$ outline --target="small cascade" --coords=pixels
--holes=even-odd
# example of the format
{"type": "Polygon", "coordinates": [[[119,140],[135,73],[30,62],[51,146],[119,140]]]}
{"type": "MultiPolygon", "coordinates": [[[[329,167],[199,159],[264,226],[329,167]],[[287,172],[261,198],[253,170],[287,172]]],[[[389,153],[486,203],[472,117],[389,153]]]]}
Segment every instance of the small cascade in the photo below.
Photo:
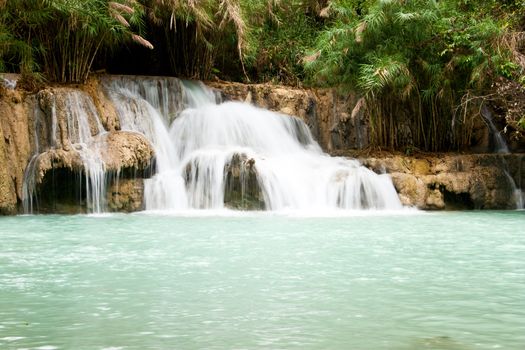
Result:
{"type": "Polygon", "coordinates": [[[145,194],[146,210],[223,209],[227,198],[238,198],[241,208],[262,208],[274,210],[391,209],[400,209],[401,205],[396,192],[388,175],[379,175],[360,165],[358,161],[331,157],[323,152],[313,138],[306,124],[298,118],[286,116],[237,102],[222,103],[215,93],[200,83],[180,81],[174,78],[149,78],[141,79],[121,77],[117,79],[108,78],[104,83],[108,95],[115,105],[122,129],[143,133],[153,145],[156,153],[157,175],[145,181],[145,194]]]}
{"type": "MultiPolygon", "coordinates": [[[[494,152],[501,154],[506,154],[510,153],[508,146],[505,140],[497,129],[493,121],[493,116],[491,112],[486,105],[482,105],[481,111],[481,115],[486,122],[494,141],[494,152]]],[[[524,209],[524,198],[525,196],[522,190],[516,184],[513,178],[510,174],[508,170],[508,165],[505,159],[502,157],[503,166],[503,170],[506,177],[509,183],[512,188],[514,196],[513,200],[514,200],[516,209],[524,209]]]]}
{"type": "Polygon", "coordinates": [[[105,167],[101,155],[104,145],[101,141],[105,132],[91,97],[81,91],[73,90],[62,91],[59,102],[57,95],[51,98],[49,109],[51,122],[51,128],[46,136],[41,135],[46,132],[41,127],[44,114],[37,105],[34,110],[36,152],[26,169],[23,189],[24,203],[24,209],[26,213],[32,213],[35,200],[38,202],[37,194],[36,167],[40,158],[48,152],[60,149],[66,152],[72,151],[77,154],[82,165],[83,178],[79,179],[80,188],[76,191],[80,194],[85,194],[86,204],[89,211],[93,213],[101,213],[105,211],[106,186],[105,167]],[[47,147],[40,144],[40,139],[47,140],[47,147]],[[61,117],[65,130],[59,127],[61,117]],[[62,113],[59,117],[57,112],[59,108],[62,113]],[[99,138],[98,142],[94,142],[97,135],[99,138]],[[60,107],[56,105],[60,103],[60,107]]]}
{"type": "Polygon", "coordinates": [[[35,198],[36,194],[36,167],[38,158],[41,152],[41,148],[39,136],[43,133],[43,126],[45,126],[45,116],[41,109],[40,110],[38,99],[34,99],[33,114],[33,119],[34,123],[33,127],[34,133],[34,139],[35,151],[28,164],[25,171],[22,190],[23,198],[23,205],[24,213],[28,214],[34,212],[33,206],[37,198],[35,198]]]}
{"type": "Polygon", "coordinates": [[[72,146],[79,154],[84,167],[85,184],[86,192],[87,206],[94,213],[102,213],[105,209],[106,188],[105,177],[105,165],[101,158],[101,149],[99,143],[93,143],[94,139],[92,135],[101,135],[105,132],[93,102],[90,97],[85,94],[78,91],[74,91],[66,95],[66,102],[68,139],[72,146]]]}
{"type": "Polygon", "coordinates": [[[517,188],[518,186],[518,192],[515,194],[517,199],[517,209],[525,209],[525,189],[523,189],[523,184],[521,180],[522,178],[522,173],[523,169],[522,168],[523,160],[523,156],[521,155],[519,156],[518,157],[518,162],[519,166],[518,170],[518,174],[517,178],[520,179],[517,188]],[[521,188],[522,190],[519,189],[521,188]]]}
{"type": "Polygon", "coordinates": [[[515,203],[516,203],[515,207],[519,210],[524,209],[524,198],[525,196],[522,190],[518,187],[517,187],[515,182],[511,175],[509,173],[507,164],[506,163],[504,169],[504,173],[507,179],[513,190],[513,194],[515,203]]]}
{"type": "Polygon", "coordinates": [[[157,174],[151,179],[145,180],[144,200],[147,209],[186,209],[188,205],[185,188],[185,183],[180,170],[180,166],[173,143],[169,134],[169,124],[186,108],[207,104],[213,104],[220,99],[212,90],[201,88],[202,83],[182,81],[175,78],[136,78],[123,76],[116,79],[112,77],[103,81],[108,94],[114,105],[119,118],[122,130],[132,131],[141,133],[152,143],[156,157],[157,174]]]}
{"type": "Polygon", "coordinates": [[[509,149],[507,144],[500,132],[496,127],[493,120],[493,116],[491,112],[486,105],[482,105],[481,110],[481,115],[484,120],[489,128],[490,133],[493,137],[494,145],[494,152],[497,153],[505,153],[503,154],[509,153],[509,149]]]}

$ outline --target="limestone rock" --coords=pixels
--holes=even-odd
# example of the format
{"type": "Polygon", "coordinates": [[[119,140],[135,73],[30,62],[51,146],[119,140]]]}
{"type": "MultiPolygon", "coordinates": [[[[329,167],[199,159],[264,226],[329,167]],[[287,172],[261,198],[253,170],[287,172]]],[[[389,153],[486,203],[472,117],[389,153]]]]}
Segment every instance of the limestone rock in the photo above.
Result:
{"type": "Polygon", "coordinates": [[[515,208],[516,202],[513,190],[513,185],[525,184],[524,175],[520,169],[525,169],[524,157],[520,155],[505,155],[490,154],[486,155],[434,155],[422,157],[413,157],[397,155],[384,155],[380,157],[362,158],[361,161],[364,165],[377,172],[389,172],[403,204],[429,210],[450,209],[510,209],[515,208]]]}
{"type": "Polygon", "coordinates": [[[6,89],[1,89],[0,94],[0,214],[13,214],[17,212],[17,208],[22,192],[24,171],[33,149],[32,138],[32,124],[30,110],[32,103],[31,98],[16,90],[6,89]]]}
{"type": "Polygon", "coordinates": [[[255,160],[246,156],[245,154],[238,154],[233,156],[231,161],[225,166],[225,197],[224,201],[226,206],[233,209],[250,210],[261,210],[265,208],[264,198],[257,179],[257,172],[255,166],[255,160]]]}
{"type": "Polygon", "coordinates": [[[45,116],[45,123],[48,127],[51,126],[47,136],[46,142],[41,143],[41,148],[46,148],[55,147],[67,150],[71,149],[71,144],[80,142],[74,138],[79,138],[81,133],[80,128],[73,119],[74,114],[80,110],[86,114],[89,126],[89,130],[90,136],[94,136],[100,133],[100,128],[99,113],[96,108],[93,108],[94,104],[92,97],[84,91],[67,87],[55,87],[42,90],[37,94],[40,108],[45,116]]]}
{"type": "Polygon", "coordinates": [[[127,212],[132,212],[142,210],[144,209],[144,179],[122,179],[112,183],[107,190],[107,203],[110,211],[127,212]]]}
{"type": "Polygon", "coordinates": [[[445,202],[443,196],[443,194],[437,189],[433,189],[435,190],[430,190],[426,199],[425,204],[427,208],[425,209],[445,209],[445,202]]]}
{"type": "Polygon", "coordinates": [[[423,207],[425,202],[427,191],[426,186],[423,180],[413,175],[408,173],[397,172],[391,174],[392,181],[397,192],[398,192],[401,203],[405,206],[423,207]]]}
{"type": "Polygon", "coordinates": [[[97,139],[98,147],[101,151],[102,158],[106,166],[107,171],[117,172],[125,169],[129,169],[138,172],[143,172],[149,169],[152,165],[152,161],[154,154],[152,146],[148,140],[141,134],[133,132],[123,131],[115,131],[102,135],[97,139]]]}
{"type": "MultiPolygon", "coordinates": [[[[249,158],[246,154],[234,154],[231,159],[224,167],[224,181],[225,185],[224,192],[224,205],[229,208],[243,210],[260,210],[265,208],[264,196],[258,183],[256,166],[254,158],[249,158]]],[[[189,162],[185,168],[184,177],[187,185],[192,183],[192,181],[199,181],[199,169],[194,169],[195,163],[189,162]]]]}
{"type": "MultiPolygon", "coordinates": [[[[152,165],[154,152],[152,147],[148,140],[142,135],[137,133],[124,131],[116,131],[97,136],[93,144],[88,147],[93,150],[100,149],[100,156],[105,165],[106,172],[121,173],[128,171],[133,173],[133,176],[140,176],[149,170],[152,165]]],[[[51,149],[40,154],[36,159],[35,174],[35,181],[37,184],[42,182],[47,172],[53,169],[62,168],[70,169],[74,173],[80,173],[84,171],[84,166],[80,155],[77,149],[73,148],[68,150],[60,149],[51,149]]]]}

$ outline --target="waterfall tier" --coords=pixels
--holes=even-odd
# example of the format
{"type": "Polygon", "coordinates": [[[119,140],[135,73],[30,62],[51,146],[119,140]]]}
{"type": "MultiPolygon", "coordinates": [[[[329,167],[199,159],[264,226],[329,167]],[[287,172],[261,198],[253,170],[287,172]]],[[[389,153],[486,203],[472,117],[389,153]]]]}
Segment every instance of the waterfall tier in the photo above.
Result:
{"type": "Polygon", "coordinates": [[[145,201],[147,210],[221,209],[230,206],[245,208],[262,208],[273,210],[397,209],[402,207],[388,174],[379,175],[360,165],[359,161],[329,156],[322,151],[303,121],[297,118],[275,113],[238,102],[219,103],[220,99],[213,91],[198,83],[181,81],[174,78],[144,79],[139,80],[120,77],[104,80],[105,88],[116,109],[122,129],[141,133],[152,143],[156,156],[157,173],[145,182],[145,201]],[[237,205],[230,202],[233,197],[238,198],[237,205]]]}
{"type": "MultiPolygon", "coordinates": [[[[34,136],[35,152],[25,171],[23,189],[23,203],[25,213],[62,211],[71,212],[87,211],[93,213],[101,213],[108,210],[108,195],[119,194],[119,180],[145,176],[150,170],[153,151],[148,141],[141,133],[126,131],[106,130],[92,96],[81,90],[65,88],[54,88],[41,91],[34,106],[34,136]]],[[[137,203],[131,210],[141,209],[141,203],[137,203]]],[[[126,210],[125,206],[121,205],[117,209],[126,210]]]]}

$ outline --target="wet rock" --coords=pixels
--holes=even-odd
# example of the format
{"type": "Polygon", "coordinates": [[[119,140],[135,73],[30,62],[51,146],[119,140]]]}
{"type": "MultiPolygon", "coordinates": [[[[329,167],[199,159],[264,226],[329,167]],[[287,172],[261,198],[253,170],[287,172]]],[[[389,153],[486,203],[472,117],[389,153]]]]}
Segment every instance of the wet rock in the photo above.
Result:
{"type": "Polygon", "coordinates": [[[109,211],[126,212],[132,212],[139,211],[144,209],[144,179],[121,179],[112,183],[107,190],[107,203],[109,211]]]}
{"type": "MultiPolygon", "coordinates": [[[[95,139],[94,144],[88,146],[89,149],[94,151],[99,150],[101,159],[105,165],[106,172],[125,174],[129,174],[130,177],[149,177],[153,160],[154,152],[150,143],[143,135],[137,133],[122,131],[117,131],[101,135],[95,139]]],[[[67,150],[63,149],[51,149],[40,154],[35,161],[35,183],[41,183],[47,172],[54,169],[63,168],[68,169],[74,173],[83,173],[85,169],[79,150],[74,147],[67,150]]],[[[81,147],[81,145],[76,145],[76,147],[81,147]]]]}
{"type": "Polygon", "coordinates": [[[488,209],[513,209],[516,205],[514,193],[514,184],[518,187],[525,183],[522,170],[525,165],[522,155],[501,155],[489,154],[487,155],[428,155],[420,158],[397,155],[365,158],[360,159],[364,165],[377,172],[385,171],[391,174],[392,180],[403,204],[427,210],[488,209]]]}
{"type": "Polygon", "coordinates": [[[23,180],[24,171],[33,149],[31,127],[31,116],[30,111],[31,99],[20,92],[20,91],[8,89],[3,89],[0,92],[0,214],[13,214],[17,212],[19,200],[22,194],[23,180]]]}
{"type": "Polygon", "coordinates": [[[71,144],[79,142],[81,132],[80,127],[75,120],[75,114],[80,112],[85,113],[88,121],[89,131],[90,136],[94,136],[100,133],[101,126],[98,118],[99,114],[90,95],[79,89],[61,87],[42,89],[37,95],[40,108],[45,116],[45,124],[51,127],[47,136],[45,143],[41,144],[41,148],[57,147],[68,151],[71,147],[71,144]]]}
{"type": "Polygon", "coordinates": [[[405,206],[416,206],[416,202],[418,204],[424,203],[427,195],[427,188],[425,182],[420,178],[408,173],[397,172],[391,174],[392,180],[397,192],[398,192],[401,203],[405,206]]]}
{"type": "Polygon", "coordinates": [[[99,149],[107,171],[116,172],[128,171],[133,172],[134,177],[150,177],[144,174],[151,170],[154,154],[152,146],[145,136],[139,133],[124,131],[115,131],[100,135],[97,139],[95,147],[99,149]]]}
{"type": "Polygon", "coordinates": [[[154,155],[152,147],[143,135],[131,132],[115,131],[96,136],[90,145],[74,144],[70,149],[50,149],[38,155],[30,162],[28,170],[28,196],[32,196],[31,204],[35,212],[74,213],[89,211],[85,184],[87,180],[84,157],[91,155],[95,158],[100,159],[104,163],[105,178],[101,179],[107,186],[106,199],[108,209],[114,211],[134,211],[143,209],[143,178],[151,175],[154,155]]]}
{"type": "MultiPolygon", "coordinates": [[[[17,201],[15,188],[9,172],[9,167],[5,166],[0,166],[0,214],[13,214],[16,210],[17,201]]],[[[3,131],[0,123],[0,165],[4,165],[8,164],[6,154],[6,146],[5,141],[3,136],[3,131]]]]}
{"type": "Polygon", "coordinates": [[[264,198],[257,180],[257,172],[255,166],[255,160],[243,154],[235,154],[230,161],[225,167],[225,196],[224,200],[225,206],[232,209],[251,210],[261,210],[265,209],[264,198]]]}
{"type": "Polygon", "coordinates": [[[437,209],[435,210],[445,209],[445,202],[443,197],[443,193],[437,189],[429,190],[429,191],[425,201],[426,209],[437,209]]]}

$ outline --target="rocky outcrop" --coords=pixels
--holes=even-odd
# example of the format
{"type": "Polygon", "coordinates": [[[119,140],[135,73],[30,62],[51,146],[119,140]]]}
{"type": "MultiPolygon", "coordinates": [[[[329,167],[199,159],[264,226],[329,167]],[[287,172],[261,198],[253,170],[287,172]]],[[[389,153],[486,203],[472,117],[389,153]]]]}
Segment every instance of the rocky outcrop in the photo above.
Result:
{"type": "MultiPolygon", "coordinates": [[[[151,168],[154,152],[150,143],[141,134],[123,131],[117,131],[97,136],[93,144],[89,145],[90,149],[98,151],[105,166],[105,172],[131,174],[135,177],[145,177],[147,173],[151,172],[151,168]]],[[[67,150],[63,149],[51,149],[39,154],[34,161],[35,180],[37,184],[41,183],[48,172],[58,169],[67,169],[73,173],[81,173],[85,171],[84,163],[78,148],[79,144],[67,150]]]]}
{"type": "Polygon", "coordinates": [[[144,183],[142,178],[126,178],[112,182],[107,191],[107,206],[110,211],[117,212],[132,212],[142,210],[144,209],[144,183]]]}
{"type": "Polygon", "coordinates": [[[34,103],[34,98],[24,96],[21,92],[0,87],[0,214],[12,214],[17,212],[19,199],[22,195],[23,181],[23,176],[25,168],[33,150],[32,137],[32,121],[29,113],[34,103]]]}
{"type": "Polygon", "coordinates": [[[97,80],[93,79],[85,86],[49,86],[36,94],[0,87],[0,162],[0,214],[13,214],[20,211],[24,193],[24,181],[27,180],[26,195],[33,192],[38,198],[44,212],[77,212],[73,208],[82,205],[82,200],[71,200],[72,197],[85,195],[79,188],[86,170],[84,155],[91,152],[102,161],[107,175],[108,189],[114,191],[114,183],[120,181],[121,186],[117,191],[119,199],[112,203],[114,196],[107,199],[107,205],[124,210],[132,210],[142,207],[142,199],[138,202],[137,197],[142,198],[142,178],[150,176],[154,158],[152,146],[142,134],[121,131],[116,111],[101,89],[97,80]],[[59,187],[71,187],[73,190],[55,192],[59,187]],[[49,202],[61,200],[65,203],[61,204],[49,202]],[[135,179],[133,186],[129,185],[131,178],[135,179]],[[87,120],[87,125],[82,125],[81,120],[87,120]]]}
{"type": "Polygon", "coordinates": [[[257,174],[255,166],[255,160],[246,156],[245,154],[235,154],[230,161],[225,167],[225,196],[224,200],[225,206],[232,209],[249,210],[261,210],[265,209],[265,204],[263,195],[257,179],[257,174]]]}
{"type": "MultiPolygon", "coordinates": [[[[261,210],[265,209],[264,197],[258,182],[258,178],[255,159],[249,157],[243,153],[235,153],[231,158],[224,166],[223,172],[224,184],[224,198],[222,199],[225,207],[232,209],[245,210],[261,210]]],[[[192,187],[202,180],[201,175],[207,182],[210,174],[204,169],[199,167],[194,161],[189,161],[185,167],[183,175],[187,187],[192,187]]],[[[212,195],[205,192],[204,197],[208,196],[208,201],[213,201],[212,195]]]]}
{"type": "Polygon", "coordinates": [[[516,209],[516,196],[515,189],[525,183],[525,155],[517,154],[500,155],[494,154],[472,155],[440,155],[413,157],[385,154],[385,155],[361,158],[361,162],[366,166],[379,173],[386,172],[390,174],[403,204],[427,210],[454,209],[516,209]]]}
{"type": "Polygon", "coordinates": [[[150,177],[146,172],[151,172],[152,161],[154,156],[154,151],[150,142],[146,139],[144,135],[138,133],[125,131],[114,131],[100,136],[97,140],[97,144],[94,148],[99,149],[107,171],[114,172],[125,172],[129,171],[133,172],[134,177],[150,177]]]}

